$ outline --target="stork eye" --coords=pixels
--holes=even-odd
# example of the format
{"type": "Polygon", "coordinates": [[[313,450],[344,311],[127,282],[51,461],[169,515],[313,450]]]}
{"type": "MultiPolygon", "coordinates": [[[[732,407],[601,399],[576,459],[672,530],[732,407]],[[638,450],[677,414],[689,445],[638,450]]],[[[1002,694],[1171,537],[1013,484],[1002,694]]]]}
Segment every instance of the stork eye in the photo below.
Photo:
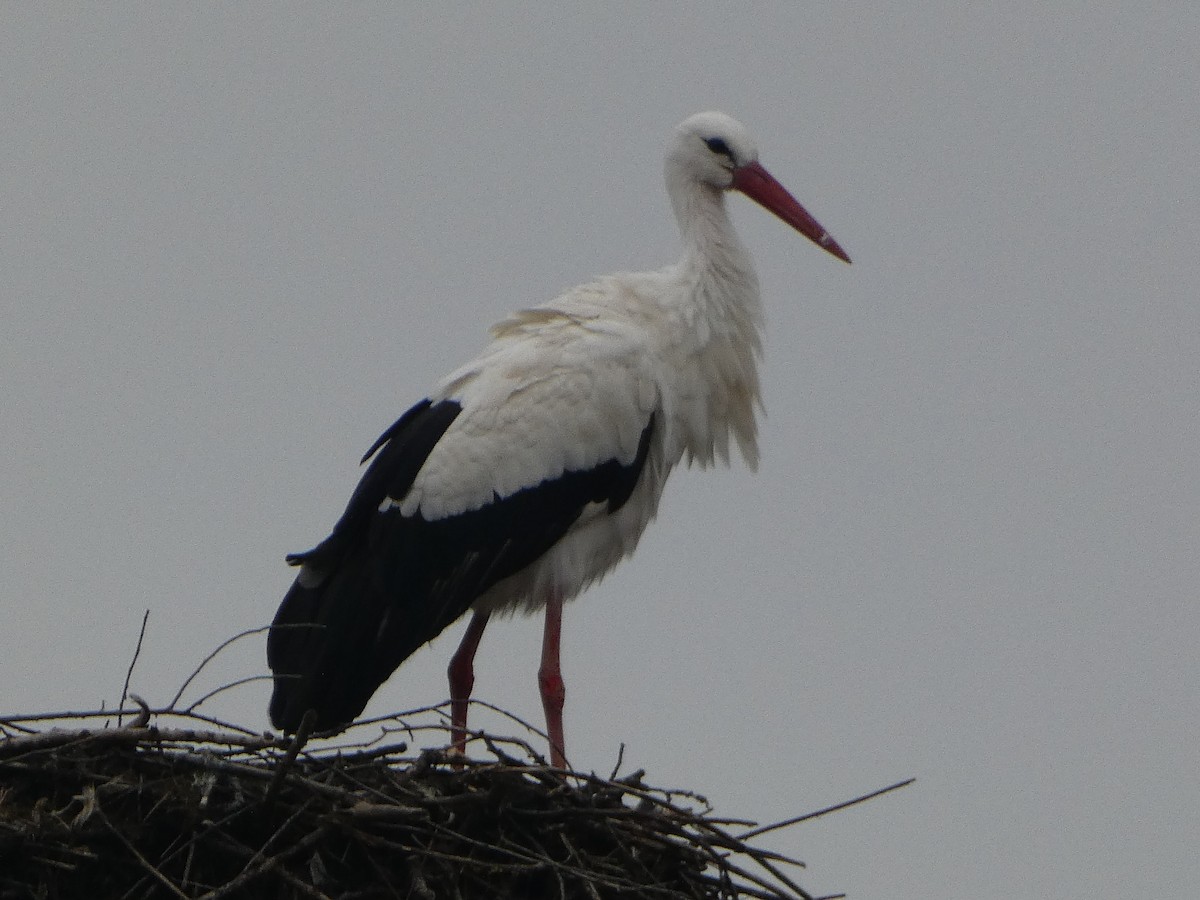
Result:
{"type": "Polygon", "coordinates": [[[705,144],[709,149],[713,153],[726,156],[732,161],[733,155],[727,143],[721,138],[713,137],[705,140],[705,144]]]}

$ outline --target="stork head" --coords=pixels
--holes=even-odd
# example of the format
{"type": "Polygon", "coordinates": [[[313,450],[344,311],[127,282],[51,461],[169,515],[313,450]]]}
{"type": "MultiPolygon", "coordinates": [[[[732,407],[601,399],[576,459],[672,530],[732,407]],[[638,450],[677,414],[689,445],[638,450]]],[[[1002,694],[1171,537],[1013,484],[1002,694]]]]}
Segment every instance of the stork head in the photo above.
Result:
{"type": "Polygon", "coordinates": [[[832,237],[758,161],[758,152],[753,138],[740,122],[721,112],[710,111],[695,114],[677,126],[667,157],[666,170],[668,185],[681,181],[704,185],[721,190],[736,190],[746,195],[830,253],[847,262],[851,259],[832,237]]]}
{"type": "Polygon", "coordinates": [[[745,126],[726,114],[715,111],[696,113],[678,125],[668,156],[668,167],[691,179],[723,190],[733,187],[733,174],[738,168],[758,161],[757,147],[745,126]]]}

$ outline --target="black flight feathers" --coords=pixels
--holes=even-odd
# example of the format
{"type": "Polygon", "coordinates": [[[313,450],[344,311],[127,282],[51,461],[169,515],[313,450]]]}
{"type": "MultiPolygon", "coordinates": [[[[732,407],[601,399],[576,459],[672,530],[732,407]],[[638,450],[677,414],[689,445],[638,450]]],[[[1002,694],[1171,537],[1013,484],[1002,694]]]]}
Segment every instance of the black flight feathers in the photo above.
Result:
{"type": "Polygon", "coordinates": [[[606,503],[611,514],[629,499],[645,466],[653,430],[653,418],[642,431],[635,460],[626,465],[613,458],[586,470],[569,471],[474,510],[431,522],[419,515],[404,517],[395,509],[379,513],[384,498],[404,498],[431,451],[462,410],[456,401],[423,401],[413,407],[379,438],[363,460],[374,457],[331,535],[314,549],[287,558],[294,565],[305,564],[307,587],[298,578],[285,597],[268,636],[268,660],[276,678],[270,709],[272,723],[286,731],[295,731],[306,709],[316,711],[318,732],[348,725],[401,662],[469,609],[472,603],[497,582],[528,567],[563,537],[589,503],[606,503]]]}
{"type": "Polygon", "coordinates": [[[357,486],[342,516],[327,539],[311,550],[286,556],[290,565],[310,564],[319,571],[336,564],[349,545],[360,538],[386,497],[402,498],[408,491],[429,454],[461,411],[461,406],[455,402],[443,401],[434,406],[429,400],[423,400],[410,409],[381,435],[362,458],[360,464],[365,463],[383,447],[383,451],[370,465],[357,486]]]}

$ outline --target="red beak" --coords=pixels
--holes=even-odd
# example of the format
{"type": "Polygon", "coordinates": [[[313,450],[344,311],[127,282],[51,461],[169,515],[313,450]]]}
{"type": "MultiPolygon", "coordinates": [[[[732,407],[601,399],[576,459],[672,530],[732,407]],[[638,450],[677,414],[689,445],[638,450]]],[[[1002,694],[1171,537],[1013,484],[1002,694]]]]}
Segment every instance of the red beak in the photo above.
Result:
{"type": "Polygon", "coordinates": [[[756,161],[734,170],[732,188],[738,190],[787,223],[824,249],[847,263],[851,262],[850,258],[832,237],[770,173],[756,161]]]}

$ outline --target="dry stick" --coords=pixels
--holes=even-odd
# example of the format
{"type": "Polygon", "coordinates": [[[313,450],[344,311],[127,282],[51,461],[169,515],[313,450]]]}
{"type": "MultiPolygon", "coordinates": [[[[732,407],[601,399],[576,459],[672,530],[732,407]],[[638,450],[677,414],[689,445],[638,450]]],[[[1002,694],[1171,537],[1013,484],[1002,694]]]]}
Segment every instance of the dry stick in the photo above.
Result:
{"type": "Polygon", "coordinates": [[[118,829],[113,825],[97,802],[94,812],[112,833],[126,848],[143,868],[152,876],[161,883],[173,894],[183,900],[191,900],[173,882],[145,858],[133,843],[118,829]]]}
{"type": "Polygon", "coordinates": [[[706,822],[712,825],[719,826],[728,826],[757,827],[759,823],[757,821],[745,819],[728,817],[718,817],[714,816],[705,818],[706,822]]]}
{"type": "MultiPolygon", "coordinates": [[[[732,876],[738,876],[751,884],[759,887],[769,895],[775,897],[779,897],[779,888],[766,879],[744,868],[733,863],[727,858],[713,854],[711,861],[730,876],[730,882],[740,891],[746,890],[747,885],[740,883],[733,882],[732,876]]],[[[812,897],[789,880],[772,872],[785,885],[803,900],[815,900],[812,897]]]]}
{"type": "Polygon", "coordinates": [[[474,699],[470,699],[471,706],[478,706],[492,711],[499,714],[544,740],[548,740],[548,735],[528,722],[512,713],[486,701],[474,699]]]}
{"type": "Polygon", "coordinates": [[[611,772],[609,779],[610,782],[615,780],[622,764],[625,748],[625,743],[621,741],[619,748],[616,762],[611,772]]]}
{"type": "Polygon", "coordinates": [[[445,710],[449,705],[450,701],[444,701],[437,704],[433,704],[408,710],[362,719],[354,723],[354,727],[374,725],[386,722],[398,722],[402,729],[408,730],[408,726],[403,722],[403,717],[412,717],[435,711],[444,717],[449,718],[445,710]]]}
{"type": "MultiPolygon", "coordinates": [[[[607,888],[632,890],[640,890],[645,893],[671,891],[658,885],[640,884],[629,877],[627,872],[618,870],[604,877],[599,871],[586,869],[587,861],[578,852],[570,841],[566,833],[561,833],[560,838],[568,850],[569,855],[575,864],[570,865],[549,860],[553,866],[574,876],[586,886],[591,894],[599,900],[594,884],[599,882],[607,888]]],[[[590,860],[593,866],[597,866],[598,860],[590,860]]]]}
{"type": "MultiPolygon", "coordinates": [[[[394,884],[386,868],[379,863],[372,852],[368,848],[364,853],[366,861],[374,872],[377,880],[383,885],[387,892],[391,897],[399,899],[401,895],[394,884]]],[[[407,893],[411,897],[411,890],[407,893]]]]}
{"type": "Polygon", "coordinates": [[[20,761],[23,757],[50,750],[86,744],[112,745],[137,744],[145,738],[145,731],[122,729],[103,732],[89,732],[85,731],[36,733],[9,739],[0,745],[0,757],[11,763],[20,761]]]}
{"type": "MultiPolygon", "coordinates": [[[[0,723],[11,724],[30,722],[45,722],[78,719],[99,718],[110,718],[114,710],[100,710],[74,711],[12,715],[0,715],[0,723]]],[[[27,729],[35,734],[37,729],[27,729]]]]}
{"type": "Polygon", "coordinates": [[[482,738],[489,751],[504,765],[513,766],[520,768],[527,768],[526,764],[504,751],[493,737],[483,732],[479,732],[476,736],[482,738]]]}
{"type": "MultiPolygon", "coordinates": [[[[302,893],[317,900],[332,900],[327,895],[303,881],[285,867],[278,870],[277,875],[302,893]]],[[[246,857],[252,857],[255,853],[250,847],[230,835],[222,833],[215,836],[223,844],[246,857]]]]}
{"type": "MultiPolygon", "coordinates": [[[[378,725],[385,734],[395,730],[386,727],[385,723],[395,723],[415,741],[415,731],[434,731],[448,735],[449,700],[437,704],[360,720],[353,724],[352,730],[378,725]],[[436,713],[444,719],[444,723],[421,725],[409,725],[404,718],[421,715],[426,713],[436,713]]],[[[515,737],[487,736],[483,731],[471,732],[470,739],[490,738],[495,744],[509,744],[518,748],[530,758],[537,758],[538,754],[529,743],[515,737]]],[[[545,735],[538,729],[511,713],[485,701],[471,699],[469,704],[491,710],[507,718],[533,734],[545,739],[545,735]]],[[[474,763],[469,758],[463,757],[460,762],[466,767],[474,763]]],[[[349,746],[363,746],[363,741],[349,746]]],[[[374,740],[382,739],[382,735],[374,740]]]]}
{"type": "MultiPolygon", "coordinates": [[[[544,856],[543,864],[553,868],[561,881],[561,873],[566,872],[591,887],[593,882],[601,882],[608,888],[630,890],[639,890],[645,893],[653,892],[673,894],[677,893],[668,888],[663,888],[657,885],[646,885],[633,881],[627,870],[620,870],[603,878],[598,871],[590,871],[577,865],[570,865],[553,860],[528,830],[518,825],[519,830],[525,834],[527,840],[537,846],[544,856]]],[[[578,860],[579,856],[575,851],[566,834],[562,833],[559,838],[565,843],[573,858],[578,860]]],[[[659,841],[658,846],[664,846],[669,842],[659,841]]]]}
{"type": "Polygon", "coordinates": [[[264,799],[264,808],[268,810],[273,806],[286,776],[311,733],[316,717],[315,710],[310,709],[305,712],[295,735],[284,757],[277,767],[264,799]]]}
{"type": "MultiPolygon", "coordinates": [[[[747,856],[798,896],[807,900],[813,900],[801,888],[766,860],[768,856],[779,858],[774,854],[767,854],[746,845],[732,836],[713,826],[702,817],[692,814],[682,816],[683,821],[677,824],[669,819],[656,820],[647,824],[653,837],[674,833],[689,846],[694,847],[720,868],[749,880],[767,890],[776,890],[775,886],[729,861],[713,850],[714,846],[747,856]],[[702,837],[697,831],[708,832],[708,837],[702,837]],[[675,826],[668,829],[668,823],[675,826]]],[[[782,858],[789,864],[803,867],[803,863],[796,860],[782,858]]],[[[677,814],[684,811],[667,806],[677,814]]]]}
{"type": "MultiPolygon", "coordinates": [[[[644,883],[655,877],[639,856],[631,841],[634,836],[627,833],[623,835],[618,834],[618,830],[614,829],[612,820],[605,820],[605,830],[612,842],[620,859],[614,864],[630,874],[631,879],[635,880],[640,876],[644,883]]],[[[648,842],[640,841],[644,845],[648,842]]]]}
{"type": "MultiPolygon", "coordinates": [[[[728,891],[736,891],[736,897],[752,897],[758,900],[778,900],[781,896],[778,890],[771,886],[766,889],[757,888],[747,884],[734,882],[728,877],[728,873],[722,872],[721,876],[713,876],[702,873],[695,875],[687,876],[692,880],[715,886],[725,892],[718,895],[722,897],[731,896],[728,891]]],[[[816,898],[816,900],[833,900],[833,898],[816,898]]]]}
{"type": "Polygon", "coordinates": [[[186,714],[192,714],[198,706],[215,696],[221,693],[248,683],[265,680],[273,680],[273,675],[260,674],[259,675],[247,676],[225,684],[214,689],[205,694],[181,711],[186,714]]]}
{"type": "Polygon", "coordinates": [[[201,896],[200,900],[219,900],[230,895],[256,878],[268,873],[280,865],[286,857],[291,856],[318,844],[325,838],[327,830],[326,826],[320,826],[279,854],[266,858],[261,865],[249,870],[245,870],[233,879],[216,889],[201,896]]]}
{"type": "Polygon", "coordinates": [[[239,748],[237,752],[249,753],[254,750],[281,748],[281,739],[249,735],[243,736],[225,733],[196,731],[189,729],[135,729],[126,727],[119,730],[99,731],[78,730],[74,731],[54,730],[11,738],[0,744],[0,757],[11,759],[23,754],[84,744],[101,746],[135,744],[151,739],[158,744],[178,744],[186,746],[198,743],[216,744],[239,748]]]}
{"type": "MultiPolygon", "coordinates": [[[[281,837],[288,828],[306,812],[312,804],[314,798],[309,798],[299,805],[265,842],[258,848],[247,862],[239,876],[251,870],[251,867],[260,864],[260,860],[266,859],[266,852],[277,839],[281,837]]],[[[284,850],[284,854],[289,851],[284,850]]]]}
{"type": "MultiPolygon", "coordinates": [[[[474,865],[485,866],[496,873],[511,872],[525,873],[545,867],[545,860],[539,856],[521,855],[498,845],[467,839],[463,843],[469,843],[492,852],[502,852],[518,857],[518,862],[503,862],[492,860],[485,862],[476,857],[437,850],[430,847],[422,847],[418,855],[424,860],[436,859],[456,863],[464,869],[474,865]]],[[[404,854],[412,854],[412,847],[377,836],[367,836],[363,837],[373,845],[392,849],[404,854]]],[[[452,836],[462,839],[462,835],[454,835],[451,831],[452,836]]],[[[430,832],[422,831],[428,836],[430,832]]]]}
{"type": "MultiPolygon", "coordinates": [[[[780,897],[777,885],[734,863],[727,857],[715,852],[711,842],[705,840],[698,835],[692,835],[680,829],[677,834],[684,842],[684,846],[697,852],[707,863],[715,865],[722,874],[722,878],[742,891],[748,886],[743,883],[734,883],[730,877],[735,875],[760,888],[765,892],[754,896],[780,897]]],[[[656,829],[655,824],[661,828],[664,823],[649,823],[643,826],[633,821],[633,827],[644,827],[643,835],[658,843],[668,843],[663,832],[656,829]]],[[[748,856],[762,866],[761,860],[754,858],[754,849],[731,842],[728,836],[717,832],[725,840],[721,843],[722,849],[730,849],[748,856]]],[[[803,900],[813,900],[810,896],[788,879],[769,867],[764,867],[803,900]]],[[[799,865],[796,861],[787,860],[791,863],[799,865]]],[[[702,872],[698,877],[705,877],[702,872]]]]}
{"type": "Polygon", "coordinates": [[[15,722],[0,718],[0,738],[7,739],[13,738],[11,732],[15,732],[19,734],[27,735],[36,733],[36,729],[21,725],[15,722]]]}
{"type": "Polygon", "coordinates": [[[752,848],[745,848],[745,850],[758,865],[767,871],[780,882],[793,891],[804,900],[815,900],[770,862],[752,848]]]}
{"type": "MultiPolygon", "coordinates": [[[[199,842],[211,835],[224,837],[221,827],[246,813],[246,808],[240,808],[228,813],[214,821],[207,822],[202,832],[193,832],[192,836],[181,844],[175,843],[172,849],[160,857],[159,864],[165,866],[186,850],[187,856],[181,881],[181,890],[185,888],[189,880],[195,850],[199,842]]],[[[121,900],[126,900],[139,890],[145,881],[145,877],[135,884],[122,896],[121,900]]],[[[147,820],[159,804],[155,804],[149,811],[142,815],[143,822],[147,820]]],[[[165,796],[160,802],[165,801],[165,796]]]]}
{"type": "Polygon", "coordinates": [[[850,807],[868,800],[910,785],[916,781],[914,777],[866,794],[850,800],[773,824],[754,829],[737,836],[740,841],[821,816],[850,807]]]}
{"type": "Polygon", "coordinates": [[[185,890],[191,876],[192,865],[194,861],[196,846],[195,840],[189,840],[186,845],[187,847],[187,852],[181,883],[185,890]]]}
{"type": "Polygon", "coordinates": [[[122,723],[122,712],[127,696],[132,673],[140,654],[150,611],[146,608],[142,621],[134,653],[126,673],[118,709],[117,726],[120,727],[122,723]]]}
{"type": "Polygon", "coordinates": [[[246,637],[255,635],[269,630],[272,626],[262,626],[257,628],[246,630],[227,639],[220,644],[211,652],[207,655],[185,681],[168,705],[166,709],[173,710],[190,684],[217,655],[233,643],[246,637]]]}
{"type": "Polygon", "coordinates": [[[261,737],[263,732],[257,732],[236,724],[224,721],[218,718],[195,712],[186,712],[178,711],[172,708],[160,710],[155,710],[155,714],[183,717],[240,733],[250,738],[261,737]]]}
{"type": "Polygon", "coordinates": [[[404,741],[396,744],[390,744],[379,747],[365,748],[356,753],[352,760],[356,763],[364,763],[376,760],[383,760],[389,757],[394,757],[399,761],[403,760],[405,755],[409,750],[408,744],[404,741]]]}

